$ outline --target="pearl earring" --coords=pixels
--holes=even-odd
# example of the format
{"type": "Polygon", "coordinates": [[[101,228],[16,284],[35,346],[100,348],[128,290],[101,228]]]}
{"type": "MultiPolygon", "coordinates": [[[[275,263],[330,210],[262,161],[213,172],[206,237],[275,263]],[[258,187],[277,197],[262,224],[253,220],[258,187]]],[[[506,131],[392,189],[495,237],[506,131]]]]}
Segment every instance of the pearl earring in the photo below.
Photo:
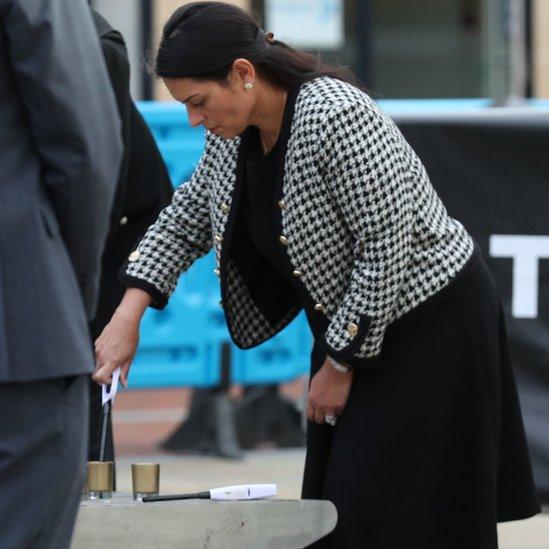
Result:
{"type": "Polygon", "coordinates": [[[249,82],[247,82],[244,84],[244,88],[247,90],[251,90],[253,87],[253,83],[249,82]]]}

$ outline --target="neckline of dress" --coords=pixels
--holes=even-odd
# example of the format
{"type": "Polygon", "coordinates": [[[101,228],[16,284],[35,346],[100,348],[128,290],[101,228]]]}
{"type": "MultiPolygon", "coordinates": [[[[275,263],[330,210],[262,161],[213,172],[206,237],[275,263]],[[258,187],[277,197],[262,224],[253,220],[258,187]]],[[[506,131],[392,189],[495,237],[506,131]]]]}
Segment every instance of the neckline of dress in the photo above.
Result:
{"type": "Polygon", "coordinates": [[[281,144],[287,136],[289,132],[287,130],[292,118],[289,114],[293,111],[293,106],[296,100],[300,87],[301,86],[293,86],[288,89],[286,101],[284,108],[281,127],[279,134],[275,143],[271,149],[265,153],[263,153],[263,147],[261,142],[260,131],[258,127],[253,126],[253,134],[258,146],[256,148],[262,153],[258,156],[253,156],[247,160],[253,162],[259,162],[268,160],[277,153],[281,146],[281,144]]]}

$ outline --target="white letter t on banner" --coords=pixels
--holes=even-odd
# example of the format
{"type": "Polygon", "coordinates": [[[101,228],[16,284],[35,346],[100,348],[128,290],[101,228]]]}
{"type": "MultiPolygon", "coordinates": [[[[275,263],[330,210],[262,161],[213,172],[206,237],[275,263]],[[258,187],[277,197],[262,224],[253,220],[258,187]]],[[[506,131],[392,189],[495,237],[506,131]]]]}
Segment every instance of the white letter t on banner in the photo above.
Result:
{"type": "Polygon", "coordinates": [[[533,235],[491,235],[490,240],[490,252],[491,257],[513,258],[513,281],[512,304],[512,316],[516,318],[536,318],[538,314],[539,259],[549,259],[549,237],[533,235]]]}

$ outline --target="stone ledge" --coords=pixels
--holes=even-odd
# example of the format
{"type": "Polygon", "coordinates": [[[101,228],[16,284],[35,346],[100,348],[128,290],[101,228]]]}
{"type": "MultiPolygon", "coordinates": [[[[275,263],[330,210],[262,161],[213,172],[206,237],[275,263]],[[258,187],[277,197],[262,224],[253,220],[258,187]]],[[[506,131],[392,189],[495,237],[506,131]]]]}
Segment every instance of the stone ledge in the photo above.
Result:
{"type": "Polygon", "coordinates": [[[188,500],[146,503],[134,502],[131,497],[116,495],[111,502],[99,501],[83,501],[81,505],[73,536],[72,549],[109,549],[196,548],[250,549],[271,548],[291,549],[303,547],[330,533],[337,523],[337,513],[334,505],[329,501],[309,500],[266,500],[226,502],[202,500],[188,500]]]}

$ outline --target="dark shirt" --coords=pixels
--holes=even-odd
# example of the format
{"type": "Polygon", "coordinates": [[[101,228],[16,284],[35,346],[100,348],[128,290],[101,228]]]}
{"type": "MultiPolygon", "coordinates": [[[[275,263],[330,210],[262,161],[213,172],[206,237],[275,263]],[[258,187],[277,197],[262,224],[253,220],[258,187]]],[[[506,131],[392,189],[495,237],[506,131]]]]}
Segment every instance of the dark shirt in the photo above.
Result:
{"type": "Polygon", "coordinates": [[[295,267],[291,264],[286,247],[282,241],[283,235],[281,210],[278,204],[283,195],[283,178],[284,158],[293,112],[293,106],[297,92],[289,94],[284,114],[280,135],[274,147],[263,155],[259,130],[252,128],[250,134],[250,144],[246,161],[246,179],[242,190],[239,214],[240,233],[254,249],[251,257],[260,258],[264,269],[272,270],[270,281],[274,280],[275,290],[271,287],[264,290],[277,293],[281,302],[286,301],[298,303],[305,309],[310,326],[315,338],[321,338],[329,322],[323,314],[314,310],[314,302],[299,279],[292,274],[295,267]]]}
{"type": "Polygon", "coordinates": [[[263,155],[258,131],[254,129],[251,140],[250,150],[246,163],[246,180],[242,194],[242,208],[240,212],[241,218],[256,248],[280,276],[291,282],[292,268],[285,247],[279,240],[282,233],[282,226],[281,213],[278,203],[282,198],[281,178],[277,177],[277,171],[280,161],[281,139],[279,139],[272,150],[263,155]]]}

